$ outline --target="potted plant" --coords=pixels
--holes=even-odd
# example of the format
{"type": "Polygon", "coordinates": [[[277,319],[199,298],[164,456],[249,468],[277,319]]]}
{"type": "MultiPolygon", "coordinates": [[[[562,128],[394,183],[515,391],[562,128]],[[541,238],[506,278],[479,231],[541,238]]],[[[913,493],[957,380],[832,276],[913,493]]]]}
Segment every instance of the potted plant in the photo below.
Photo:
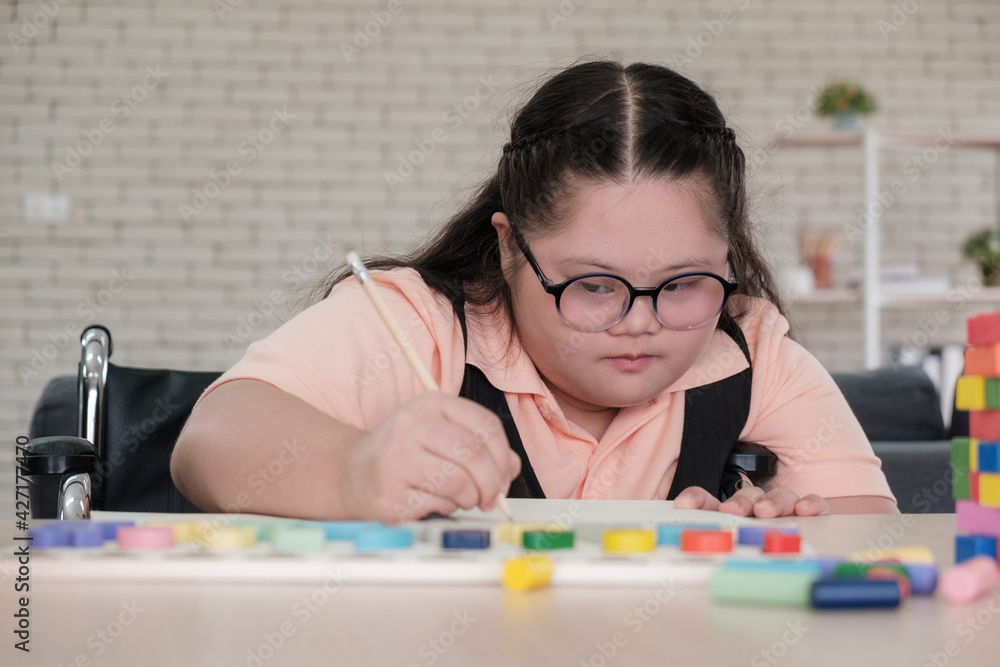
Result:
{"type": "Polygon", "coordinates": [[[856,83],[838,81],[827,85],[819,92],[815,110],[818,116],[822,117],[833,116],[836,128],[846,130],[854,130],[858,116],[873,113],[877,108],[874,96],[856,83]]]}
{"type": "Polygon", "coordinates": [[[963,244],[962,251],[964,257],[976,263],[984,283],[991,286],[1000,286],[1000,229],[985,229],[970,236],[963,244]]]}

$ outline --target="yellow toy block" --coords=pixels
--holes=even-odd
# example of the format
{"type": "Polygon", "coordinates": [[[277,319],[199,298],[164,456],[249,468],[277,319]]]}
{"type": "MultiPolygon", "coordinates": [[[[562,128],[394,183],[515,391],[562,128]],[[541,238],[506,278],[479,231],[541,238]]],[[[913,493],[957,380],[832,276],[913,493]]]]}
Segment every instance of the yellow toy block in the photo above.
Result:
{"type": "Polygon", "coordinates": [[[977,375],[963,375],[957,379],[955,400],[957,409],[966,411],[971,410],[982,410],[986,409],[986,377],[977,375]]]}
{"type": "Polygon", "coordinates": [[[522,592],[548,585],[553,575],[553,562],[544,555],[528,555],[507,561],[502,572],[502,583],[505,588],[513,591],[522,592]]]}
{"type": "Polygon", "coordinates": [[[992,473],[982,472],[978,474],[979,482],[979,504],[985,506],[1000,508],[1000,473],[992,473]]]}

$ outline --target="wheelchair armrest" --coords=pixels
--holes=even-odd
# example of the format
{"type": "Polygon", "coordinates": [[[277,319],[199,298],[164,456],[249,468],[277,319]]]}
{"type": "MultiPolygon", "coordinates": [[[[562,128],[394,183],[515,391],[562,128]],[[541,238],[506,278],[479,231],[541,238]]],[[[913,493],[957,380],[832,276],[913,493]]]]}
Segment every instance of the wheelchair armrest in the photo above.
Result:
{"type": "Polygon", "coordinates": [[[721,492],[721,500],[731,497],[739,488],[744,476],[756,486],[770,478],[777,472],[778,457],[768,449],[758,444],[740,441],[736,446],[728,458],[724,469],[721,492]]]}
{"type": "Polygon", "coordinates": [[[104,458],[104,401],[107,378],[107,370],[112,348],[111,335],[108,329],[100,325],[92,325],[84,330],[81,335],[81,358],[78,375],[78,395],[79,409],[78,436],[90,441],[95,447],[97,460],[101,462],[104,458]]]}

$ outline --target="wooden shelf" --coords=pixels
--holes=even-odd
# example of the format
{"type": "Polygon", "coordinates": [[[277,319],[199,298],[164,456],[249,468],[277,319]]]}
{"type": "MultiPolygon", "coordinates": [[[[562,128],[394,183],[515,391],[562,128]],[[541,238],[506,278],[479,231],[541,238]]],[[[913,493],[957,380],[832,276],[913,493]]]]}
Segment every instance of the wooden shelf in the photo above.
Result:
{"type": "Polygon", "coordinates": [[[789,297],[789,303],[838,304],[857,304],[861,311],[864,366],[869,369],[877,368],[882,360],[881,311],[887,308],[911,308],[972,303],[1000,305],[1000,289],[986,288],[967,295],[957,289],[934,292],[894,292],[886,290],[880,286],[880,231],[883,206],[877,206],[881,196],[880,171],[880,150],[904,147],[931,148],[940,151],[954,149],[989,150],[996,155],[997,207],[1000,212],[1000,135],[955,135],[939,131],[932,133],[882,133],[874,128],[866,128],[860,131],[804,134],[775,139],[773,145],[777,147],[800,148],[852,148],[859,151],[862,164],[861,210],[865,212],[866,229],[863,236],[862,263],[863,284],[860,289],[819,291],[810,294],[789,297]]]}
{"type": "MultiPolygon", "coordinates": [[[[946,291],[920,292],[885,290],[881,293],[880,301],[882,308],[895,308],[918,307],[941,305],[955,305],[956,299],[965,304],[993,304],[1000,305],[1000,287],[983,287],[974,291],[952,288],[946,291]]],[[[861,290],[856,288],[819,289],[809,293],[789,295],[785,297],[789,304],[821,304],[856,303],[861,301],[861,290]]]]}
{"type": "MultiPolygon", "coordinates": [[[[990,150],[1000,150],[1000,136],[982,135],[949,135],[906,133],[879,133],[880,147],[889,148],[916,147],[933,147],[943,137],[950,147],[975,148],[990,150]]],[[[846,131],[819,134],[795,135],[790,137],[777,139],[774,144],[779,147],[858,147],[862,145],[862,134],[858,132],[846,131]]]]}
{"type": "Polygon", "coordinates": [[[855,289],[821,289],[805,293],[792,294],[784,296],[784,299],[791,305],[802,303],[807,304],[853,303],[860,301],[860,291],[855,289]]]}

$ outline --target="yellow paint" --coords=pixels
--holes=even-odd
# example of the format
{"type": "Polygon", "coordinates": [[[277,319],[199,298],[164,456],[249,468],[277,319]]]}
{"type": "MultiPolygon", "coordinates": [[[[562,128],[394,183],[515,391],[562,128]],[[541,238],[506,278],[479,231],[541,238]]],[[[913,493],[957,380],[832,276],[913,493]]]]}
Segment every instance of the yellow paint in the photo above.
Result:
{"type": "Polygon", "coordinates": [[[146,527],[168,526],[173,528],[175,543],[192,542],[199,540],[203,529],[207,522],[201,521],[149,521],[142,524],[146,527]]]}
{"type": "Polygon", "coordinates": [[[655,531],[635,529],[616,529],[605,531],[603,543],[605,551],[609,553],[623,554],[649,552],[654,550],[656,546],[656,536],[655,531]]]}

